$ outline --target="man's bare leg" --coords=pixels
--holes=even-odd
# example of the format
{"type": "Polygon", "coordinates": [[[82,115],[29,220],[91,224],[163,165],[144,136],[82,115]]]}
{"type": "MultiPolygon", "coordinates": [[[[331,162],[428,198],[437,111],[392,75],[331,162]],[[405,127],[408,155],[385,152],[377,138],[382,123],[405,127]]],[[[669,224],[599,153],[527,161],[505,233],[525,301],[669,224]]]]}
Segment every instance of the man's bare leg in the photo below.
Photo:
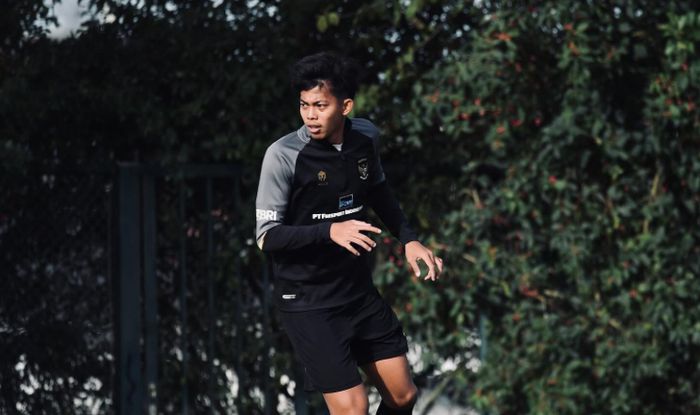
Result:
{"type": "Polygon", "coordinates": [[[361,367],[368,377],[370,382],[377,388],[383,399],[377,414],[411,414],[417,398],[417,389],[411,377],[409,365],[405,355],[403,355],[369,363],[361,367]]]}
{"type": "Polygon", "coordinates": [[[331,415],[367,415],[368,411],[368,398],[364,386],[361,384],[354,387],[336,392],[322,394],[331,415]]]}

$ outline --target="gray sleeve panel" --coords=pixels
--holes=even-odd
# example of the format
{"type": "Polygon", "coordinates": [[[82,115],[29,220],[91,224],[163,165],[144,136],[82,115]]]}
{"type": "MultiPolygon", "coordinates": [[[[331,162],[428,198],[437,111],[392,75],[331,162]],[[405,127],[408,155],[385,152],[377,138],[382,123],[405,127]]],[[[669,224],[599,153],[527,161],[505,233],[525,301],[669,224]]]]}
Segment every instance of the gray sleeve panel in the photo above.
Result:
{"type": "Polygon", "coordinates": [[[380,183],[384,181],[386,177],[381,164],[379,149],[379,130],[370,120],[359,118],[351,118],[352,125],[352,129],[357,131],[371,138],[374,146],[374,159],[370,161],[372,162],[375,174],[370,184],[372,185],[380,183]]]}
{"type": "Polygon", "coordinates": [[[270,229],[283,223],[293,183],[296,160],[305,143],[299,138],[296,132],[283,137],[268,147],[263,160],[256,200],[256,239],[260,244],[260,238],[270,229]]]}

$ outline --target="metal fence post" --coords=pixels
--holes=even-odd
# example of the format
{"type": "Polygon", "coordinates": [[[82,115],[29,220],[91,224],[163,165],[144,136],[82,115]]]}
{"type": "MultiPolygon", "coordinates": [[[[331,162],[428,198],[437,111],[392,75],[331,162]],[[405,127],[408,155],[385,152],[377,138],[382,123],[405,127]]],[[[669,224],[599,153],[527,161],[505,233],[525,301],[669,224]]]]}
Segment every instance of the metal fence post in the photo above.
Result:
{"type": "Polygon", "coordinates": [[[479,327],[480,349],[480,359],[483,365],[484,361],[485,362],[488,350],[487,327],[487,321],[486,317],[482,314],[480,314],[479,319],[479,327]]]}
{"type": "Polygon", "coordinates": [[[117,248],[119,269],[116,284],[116,308],[117,322],[115,326],[116,338],[116,413],[120,415],[131,415],[141,413],[143,409],[140,338],[141,333],[140,280],[140,191],[138,166],[125,164],[118,167],[119,182],[118,191],[119,221],[118,219],[119,236],[117,248]]]}
{"type": "MultiPolygon", "coordinates": [[[[488,321],[484,314],[479,314],[479,328],[480,348],[479,352],[480,358],[480,362],[482,366],[485,364],[487,356],[488,350],[488,321]]],[[[490,411],[486,411],[480,415],[490,415],[490,411]]]]}
{"type": "Polygon", "coordinates": [[[158,337],[156,261],[157,254],[156,237],[156,213],[155,190],[155,178],[148,174],[143,176],[143,251],[144,273],[144,294],[143,292],[145,326],[144,337],[145,359],[146,407],[148,415],[157,415],[158,337]]]}
{"type": "Polygon", "coordinates": [[[296,415],[309,415],[309,410],[307,400],[308,396],[304,388],[304,377],[303,368],[301,367],[299,362],[295,361],[294,364],[295,383],[294,398],[294,406],[296,415]]]}
{"type": "Polygon", "coordinates": [[[213,273],[212,272],[214,251],[213,238],[213,191],[212,180],[209,176],[206,180],[206,208],[206,216],[207,220],[206,227],[207,251],[206,265],[208,316],[207,362],[207,368],[208,372],[207,379],[207,392],[210,402],[209,413],[214,414],[215,385],[214,378],[214,364],[216,323],[214,287],[213,273]]]}
{"type": "MultiPolygon", "coordinates": [[[[270,310],[269,292],[270,284],[271,264],[266,261],[266,264],[263,268],[263,297],[262,295],[263,303],[263,336],[265,344],[269,346],[271,345],[269,333],[270,320],[268,313],[270,310]]],[[[264,402],[263,413],[266,415],[271,415],[273,399],[270,382],[270,349],[264,351],[262,358],[263,378],[263,384],[264,402]]]]}
{"type": "Polygon", "coordinates": [[[180,342],[182,357],[182,376],[181,380],[182,388],[182,414],[187,415],[189,406],[188,373],[188,340],[187,323],[188,319],[187,312],[187,263],[186,240],[187,236],[186,217],[186,186],[184,177],[182,174],[180,178],[178,199],[179,199],[178,219],[179,223],[184,226],[180,230],[180,248],[179,258],[180,272],[180,297],[179,301],[181,325],[180,342]]]}

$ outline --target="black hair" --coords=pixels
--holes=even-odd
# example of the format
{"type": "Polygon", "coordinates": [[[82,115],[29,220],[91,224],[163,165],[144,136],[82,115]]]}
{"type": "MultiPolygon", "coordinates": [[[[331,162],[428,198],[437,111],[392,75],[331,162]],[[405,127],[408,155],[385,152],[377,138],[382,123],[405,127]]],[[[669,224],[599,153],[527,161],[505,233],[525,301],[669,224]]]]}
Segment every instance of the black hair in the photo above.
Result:
{"type": "Polygon", "coordinates": [[[332,52],[320,52],[303,58],[294,64],[290,69],[291,85],[295,92],[305,91],[329,83],[330,92],[337,98],[341,100],[348,98],[354,99],[358,87],[359,71],[359,67],[355,61],[349,58],[338,55],[332,52]]]}

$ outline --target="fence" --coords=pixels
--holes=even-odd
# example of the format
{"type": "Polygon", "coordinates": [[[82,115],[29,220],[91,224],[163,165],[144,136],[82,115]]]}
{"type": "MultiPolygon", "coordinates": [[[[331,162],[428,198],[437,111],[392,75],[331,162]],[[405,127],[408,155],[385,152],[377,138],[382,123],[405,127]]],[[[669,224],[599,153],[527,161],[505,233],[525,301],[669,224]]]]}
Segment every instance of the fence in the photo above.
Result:
{"type": "Polygon", "coordinates": [[[290,349],[269,308],[269,272],[252,239],[251,198],[254,194],[253,181],[237,166],[208,165],[204,166],[183,165],[168,169],[126,163],[113,170],[30,170],[2,177],[2,204],[0,208],[0,262],[8,273],[0,282],[3,292],[15,294],[2,300],[0,317],[4,357],[1,369],[0,413],[224,413],[267,414],[280,412],[313,413],[295,379],[290,349]]]}
{"type": "MultiPolygon", "coordinates": [[[[117,377],[118,413],[135,414],[145,403],[149,413],[156,413],[159,407],[185,414],[193,412],[229,412],[234,408],[243,413],[263,412],[267,415],[278,409],[272,406],[277,397],[271,374],[271,353],[280,338],[272,339],[269,297],[269,273],[262,263],[242,271],[243,258],[252,256],[252,231],[246,230],[246,216],[252,209],[242,209],[240,198],[240,169],[236,166],[182,166],[167,170],[135,165],[121,165],[119,171],[119,250],[117,299],[117,377]],[[177,302],[164,313],[159,311],[158,291],[163,288],[177,302]],[[168,390],[180,390],[177,401],[159,398],[158,389],[165,383],[168,390]],[[232,332],[217,330],[228,319],[220,315],[241,316],[232,332]],[[159,218],[176,218],[177,227],[157,222],[159,218]],[[161,371],[169,376],[159,382],[158,375],[160,365],[168,366],[161,371]],[[169,351],[158,346],[161,338],[173,348],[169,351]],[[143,304],[144,324],[139,321],[139,304],[143,304]],[[224,303],[219,294],[223,292],[233,295],[224,303]],[[144,365],[143,377],[138,364],[142,354],[144,365]],[[156,258],[166,259],[166,264],[156,266],[156,258]],[[244,285],[244,272],[251,276],[244,285]],[[165,276],[158,281],[157,269],[165,276]],[[172,361],[160,362],[170,354],[172,361]],[[158,314],[164,315],[159,325],[158,314]],[[246,341],[251,335],[256,341],[246,341]],[[230,396],[239,397],[230,402],[230,396]]],[[[304,397],[296,393],[297,410],[303,409],[304,397]]]]}
{"type": "MultiPolygon", "coordinates": [[[[182,165],[169,168],[135,164],[126,164],[102,169],[63,169],[29,168],[0,176],[0,266],[2,270],[0,312],[0,353],[0,413],[168,414],[217,413],[262,414],[285,413],[313,414],[326,413],[320,394],[306,396],[286,337],[279,328],[270,304],[270,272],[253,239],[253,204],[257,177],[235,165],[182,165]]],[[[482,361],[487,349],[484,320],[479,326],[482,361]]]]}
{"type": "Polygon", "coordinates": [[[111,197],[114,186],[112,178],[107,172],[27,168],[0,176],[0,267],[3,271],[0,288],[3,294],[0,303],[0,349],[3,357],[0,361],[0,413],[76,413],[101,413],[111,406],[112,374],[112,312],[110,282],[111,197]]]}

